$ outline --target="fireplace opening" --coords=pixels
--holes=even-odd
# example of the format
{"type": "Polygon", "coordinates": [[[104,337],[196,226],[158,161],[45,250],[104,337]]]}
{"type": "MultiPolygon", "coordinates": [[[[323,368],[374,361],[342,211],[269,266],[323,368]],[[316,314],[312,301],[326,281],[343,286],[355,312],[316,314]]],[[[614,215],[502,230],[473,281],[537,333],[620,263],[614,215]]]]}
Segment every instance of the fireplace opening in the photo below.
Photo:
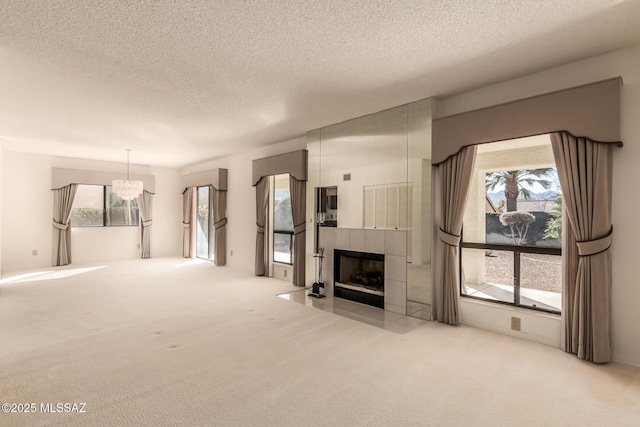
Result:
{"type": "Polygon", "coordinates": [[[384,255],[371,253],[340,250],[334,250],[334,296],[343,298],[370,305],[384,309],[384,255]]]}

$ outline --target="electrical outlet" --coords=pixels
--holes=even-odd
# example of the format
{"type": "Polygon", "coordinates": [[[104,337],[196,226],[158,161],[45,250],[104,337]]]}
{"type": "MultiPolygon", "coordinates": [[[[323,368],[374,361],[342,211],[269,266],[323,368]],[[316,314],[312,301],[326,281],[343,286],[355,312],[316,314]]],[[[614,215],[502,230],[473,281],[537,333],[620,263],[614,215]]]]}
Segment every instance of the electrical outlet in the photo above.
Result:
{"type": "Polygon", "coordinates": [[[37,256],[38,254],[38,250],[34,249],[33,251],[32,249],[32,256],[37,256]]]}
{"type": "Polygon", "coordinates": [[[288,272],[289,271],[285,269],[284,272],[284,276],[286,279],[288,272]]]}
{"type": "Polygon", "coordinates": [[[521,329],[521,318],[517,317],[511,317],[511,329],[515,331],[520,331],[521,329]]]}
{"type": "Polygon", "coordinates": [[[233,250],[230,250],[230,256],[233,256],[233,250]]]}
{"type": "Polygon", "coordinates": [[[137,245],[137,249],[140,249],[140,245],[139,242],[137,245]]]}

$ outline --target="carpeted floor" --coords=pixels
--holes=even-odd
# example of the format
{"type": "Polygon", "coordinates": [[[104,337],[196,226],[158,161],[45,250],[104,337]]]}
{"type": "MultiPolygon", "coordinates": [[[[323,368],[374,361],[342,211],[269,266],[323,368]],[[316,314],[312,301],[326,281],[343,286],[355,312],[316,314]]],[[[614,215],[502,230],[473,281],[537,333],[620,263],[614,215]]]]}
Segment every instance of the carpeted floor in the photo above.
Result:
{"type": "Polygon", "coordinates": [[[47,270],[52,273],[24,275],[22,281],[6,271],[0,287],[0,403],[36,403],[37,413],[0,413],[0,425],[131,425],[304,426],[319,425],[406,426],[427,425],[440,426],[640,426],[640,369],[617,364],[599,366],[587,363],[553,348],[471,328],[428,323],[403,335],[275,296],[295,289],[288,282],[256,277],[227,268],[175,258],[166,258],[47,270]],[[83,413],[41,413],[40,403],[86,403],[83,413]]]}

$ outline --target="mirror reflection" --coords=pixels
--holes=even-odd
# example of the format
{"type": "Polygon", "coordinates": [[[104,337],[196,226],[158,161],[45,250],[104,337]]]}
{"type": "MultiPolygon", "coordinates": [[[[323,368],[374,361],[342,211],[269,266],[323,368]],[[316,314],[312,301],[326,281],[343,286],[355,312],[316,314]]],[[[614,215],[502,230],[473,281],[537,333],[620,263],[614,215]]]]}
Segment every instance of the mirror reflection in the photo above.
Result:
{"type": "MultiPolygon", "coordinates": [[[[309,152],[309,185],[307,205],[309,220],[315,227],[314,239],[307,246],[308,265],[313,266],[317,259],[311,258],[322,247],[324,251],[323,271],[326,294],[368,304],[374,300],[387,311],[430,320],[431,176],[431,99],[426,99],[309,132],[307,136],[307,148],[309,152]]],[[[307,277],[312,280],[317,271],[307,271],[307,277]]]]}

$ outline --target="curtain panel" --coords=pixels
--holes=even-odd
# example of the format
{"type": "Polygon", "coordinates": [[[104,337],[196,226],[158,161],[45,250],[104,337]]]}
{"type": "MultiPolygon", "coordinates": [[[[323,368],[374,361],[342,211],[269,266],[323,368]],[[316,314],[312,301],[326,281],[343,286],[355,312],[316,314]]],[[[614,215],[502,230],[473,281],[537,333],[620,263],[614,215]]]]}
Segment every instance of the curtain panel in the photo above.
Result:
{"type": "Polygon", "coordinates": [[[305,286],[306,238],[306,181],[301,181],[290,175],[289,179],[292,214],[294,227],[293,267],[293,284],[296,286],[305,286]]]}
{"type": "Polygon", "coordinates": [[[573,326],[572,317],[568,314],[574,312],[574,298],[576,286],[578,263],[578,252],[576,238],[567,216],[566,207],[563,207],[563,216],[562,220],[565,225],[562,228],[562,300],[561,323],[561,349],[567,352],[571,352],[572,346],[572,330],[573,326]]]}
{"type": "Polygon", "coordinates": [[[214,235],[214,262],[216,266],[222,266],[226,265],[226,226],[227,222],[226,213],[226,205],[227,191],[215,189],[212,185],[211,190],[212,199],[213,203],[209,205],[213,207],[214,235]]]}
{"type": "Polygon", "coordinates": [[[183,193],[183,218],[182,222],[183,226],[183,257],[188,258],[192,257],[191,248],[191,223],[192,211],[193,195],[195,188],[193,187],[188,187],[183,193]]]}
{"type": "Polygon", "coordinates": [[[267,176],[263,176],[256,184],[256,224],[257,228],[255,258],[255,276],[262,276],[266,275],[268,266],[267,266],[265,250],[265,233],[267,218],[267,207],[269,199],[269,179],[267,176]]]}
{"type": "Polygon", "coordinates": [[[467,197],[476,155],[476,146],[468,146],[462,148],[459,152],[438,165],[439,241],[440,252],[439,263],[436,270],[435,298],[433,300],[434,318],[440,322],[454,325],[460,323],[459,308],[459,286],[460,282],[459,267],[459,246],[461,238],[462,224],[467,197]]]}
{"type": "Polygon", "coordinates": [[[144,190],[142,194],[138,198],[138,202],[140,217],[140,231],[141,253],[141,258],[151,258],[151,248],[150,243],[151,237],[152,215],[152,211],[153,193],[144,190]]]}
{"type": "Polygon", "coordinates": [[[53,211],[53,247],[52,266],[58,266],[67,265],[71,263],[71,236],[70,219],[73,202],[78,186],[77,184],[71,184],[61,188],[52,190],[54,194],[53,211]]]}
{"type": "Polygon", "coordinates": [[[587,138],[575,137],[565,131],[550,135],[559,178],[564,197],[564,205],[572,234],[566,240],[570,244],[565,253],[564,272],[565,284],[563,310],[563,349],[568,352],[575,353],[579,358],[598,363],[611,361],[610,331],[611,325],[611,291],[612,279],[610,246],[612,239],[612,155],[613,145],[595,142],[587,138]]]}

